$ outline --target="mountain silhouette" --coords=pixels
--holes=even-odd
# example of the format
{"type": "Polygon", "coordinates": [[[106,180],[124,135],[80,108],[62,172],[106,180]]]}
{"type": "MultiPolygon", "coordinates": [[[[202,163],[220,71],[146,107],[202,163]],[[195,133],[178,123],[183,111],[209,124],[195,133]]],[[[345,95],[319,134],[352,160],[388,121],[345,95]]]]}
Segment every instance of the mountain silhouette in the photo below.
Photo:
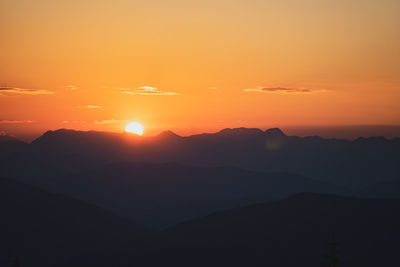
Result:
{"type": "Polygon", "coordinates": [[[100,265],[97,257],[90,257],[75,266],[107,266],[111,262],[120,266],[158,266],[163,263],[172,266],[296,266],[320,266],[325,261],[324,256],[330,248],[333,232],[338,243],[338,266],[398,266],[400,262],[397,251],[397,246],[400,235],[398,228],[400,217],[398,211],[400,207],[400,199],[362,199],[323,194],[301,193],[282,200],[266,204],[260,204],[217,213],[175,226],[155,234],[128,247],[116,247],[109,250],[109,254],[101,258],[100,265]]]}
{"type": "Polygon", "coordinates": [[[382,137],[360,138],[353,140],[325,139],[317,136],[301,137],[285,135],[279,128],[264,130],[241,127],[183,137],[169,131],[153,136],[139,136],[126,133],[115,133],[61,129],[47,132],[29,144],[10,137],[0,137],[0,176],[9,178],[0,180],[0,194],[2,209],[3,253],[0,260],[15,260],[16,255],[23,262],[44,266],[114,266],[154,266],[166,263],[172,266],[317,266],[323,262],[333,231],[340,245],[340,266],[398,266],[395,248],[400,235],[397,229],[400,222],[398,213],[399,203],[398,195],[400,138],[388,139],[382,137]],[[138,233],[152,232],[138,239],[138,233]],[[393,199],[374,199],[374,197],[390,197],[393,199]],[[348,197],[356,194],[362,198],[348,197]]]}
{"type": "Polygon", "coordinates": [[[170,139],[174,140],[174,139],[176,140],[181,138],[182,137],[173,132],[169,130],[163,132],[158,135],[157,136],[158,139],[163,139],[172,140],[170,139]]]}
{"type": "Polygon", "coordinates": [[[370,185],[361,191],[360,195],[364,197],[375,198],[400,198],[400,181],[388,181],[384,182],[377,183],[370,185]]]}
{"type": "Polygon", "coordinates": [[[141,229],[135,229],[133,224],[93,205],[58,194],[52,194],[28,185],[8,179],[0,178],[0,208],[1,212],[0,229],[0,260],[1,266],[10,266],[17,255],[21,260],[21,266],[53,266],[57,262],[64,262],[88,252],[121,242],[127,238],[131,239],[137,236],[136,231],[141,229]]]}
{"type": "Polygon", "coordinates": [[[256,137],[262,135],[263,135],[263,131],[257,128],[246,128],[243,127],[239,128],[227,128],[220,131],[213,135],[221,136],[219,137],[224,137],[247,138],[256,137]]]}
{"type": "Polygon", "coordinates": [[[265,131],[266,134],[270,136],[281,137],[286,137],[286,136],[282,131],[281,129],[277,128],[270,128],[265,131]]]}
{"type": "Polygon", "coordinates": [[[8,135],[4,134],[0,134],[0,143],[7,142],[12,142],[10,141],[19,142],[23,142],[21,141],[15,137],[8,135]]]}
{"type": "Polygon", "coordinates": [[[395,180],[399,179],[400,168],[397,159],[400,149],[400,138],[388,140],[382,137],[360,138],[353,141],[315,137],[306,137],[286,136],[279,128],[274,128],[263,131],[253,128],[223,129],[216,133],[195,135],[184,137],[179,136],[171,132],[165,132],[155,137],[140,137],[128,134],[97,132],[91,131],[87,132],[62,129],[54,131],[49,131],[31,143],[30,148],[37,152],[50,153],[54,156],[58,154],[71,154],[84,156],[92,161],[96,160],[104,162],[129,161],[161,163],[170,162],[202,166],[234,166],[246,169],[259,171],[290,172],[352,188],[358,190],[372,183],[395,180]]]}
{"type": "Polygon", "coordinates": [[[0,158],[7,155],[22,152],[28,147],[28,144],[12,136],[6,135],[0,135],[0,158]]]}
{"type": "Polygon", "coordinates": [[[269,173],[250,171],[232,167],[204,167],[186,166],[175,163],[166,163],[162,164],[122,162],[103,165],[89,170],[78,172],[64,172],[62,168],[56,176],[54,168],[48,174],[32,179],[32,177],[24,178],[24,182],[31,182],[47,190],[62,193],[97,205],[114,212],[123,217],[127,217],[145,226],[157,229],[172,225],[182,221],[205,215],[215,211],[282,198],[297,192],[347,193],[346,189],[326,183],[312,180],[302,176],[288,173],[269,173]]]}
{"type": "Polygon", "coordinates": [[[51,192],[60,193],[77,198],[114,212],[121,216],[129,218],[154,229],[158,229],[213,212],[250,204],[280,199],[294,193],[305,192],[347,194],[360,191],[367,186],[379,182],[398,180],[399,167],[396,156],[400,149],[400,139],[389,140],[381,137],[371,138],[360,138],[353,141],[307,137],[286,136],[280,129],[274,128],[263,131],[259,129],[236,128],[221,130],[220,132],[182,137],[169,131],[156,136],[142,137],[126,133],[113,133],[90,131],[78,131],[63,129],[47,132],[30,144],[24,144],[23,148],[4,154],[0,158],[0,175],[16,179],[42,188],[51,192]]]}

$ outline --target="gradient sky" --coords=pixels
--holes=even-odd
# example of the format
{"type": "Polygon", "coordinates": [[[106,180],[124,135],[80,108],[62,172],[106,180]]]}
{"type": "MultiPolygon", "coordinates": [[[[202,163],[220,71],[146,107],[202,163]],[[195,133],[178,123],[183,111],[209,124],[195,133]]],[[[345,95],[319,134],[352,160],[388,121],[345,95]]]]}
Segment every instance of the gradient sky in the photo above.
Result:
{"type": "Polygon", "coordinates": [[[141,121],[148,135],[168,128],[183,134],[220,129],[225,127],[320,126],[345,125],[400,125],[400,0],[205,0],[201,1],[119,0],[0,0],[0,132],[15,134],[39,132],[49,129],[65,128],[122,131],[127,121],[141,121]]]}

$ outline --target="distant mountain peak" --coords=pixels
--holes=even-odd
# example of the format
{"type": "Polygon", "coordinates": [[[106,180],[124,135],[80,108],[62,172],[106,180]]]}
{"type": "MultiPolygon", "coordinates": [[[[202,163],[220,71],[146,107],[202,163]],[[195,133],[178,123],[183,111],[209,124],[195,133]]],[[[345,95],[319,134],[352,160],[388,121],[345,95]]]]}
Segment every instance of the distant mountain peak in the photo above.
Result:
{"type": "Polygon", "coordinates": [[[74,132],[79,132],[77,131],[72,129],[60,128],[61,129],[54,130],[50,130],[45,133],[45,134],[48,133],[59,133],[74,132]]]}
{"type": "Polygon", "coordinates": [[[63,136],[68,133],[72,133],[76,132],[75,130],[71,130],[63,128],[52,131],[54,130],[49,130],[47,131],[36,139],[32,141],[32,144],[37,144],[41,143],[46,142],[50,139],[52,139],[58,136],[63,136]]]}
{"type": "Polygon", "coordinates": [[[61,129],[53,130],[49,130],[47,131],[41,136],[38,138],[45,137],[56,135],[61,135],[66,134],[70,133],[69,134],[78,132],[80,131],[72,130],[73,129],[59,128],[61,129]]]}
{"type": "Polygon", "coordinates": [[[277,128],[272,128],[268,129],[264,132],[267,134],[273,136],[286,136],[281,129],[277,128]]]}
{"type": "Polygon", "coordinates": [[[59,145],[64,145],[73,143],[76,144],[81,143],[79,144],[90,143],[104,143],[105,138],[111,138],[108,140],[113,141],[116,139],[122,139],[123,136],[122,133],[107,132],[95,131],[84,131],[69,129],[62,128],[55,130],[50,130],[46,132],[42,135],[30,143],[36,145],[46,145],[51,146],[56,144],[59,145]]]}
{"type": "Polygon", "coordinates": [[[0,134],[0,142],[24,142],[20,140],[13,136],[5,134],[0,134]]]}
{"type": "Polygon", "coordinates": [[[235,135],[244,136],[259,135],[263,133],[263,131],[257,128],[249,128],[242,127],[238,128],[226,128],[218,132],[217,134],[222,135],[228,135],[232,136],[235,135]]]}
{"type": "Polygon", "coordinates": [[[182,137],[170,130],[167,130],[162,132],[158,135],[157,136],[157,137],[162,138],[180,138],[182,137]]]}

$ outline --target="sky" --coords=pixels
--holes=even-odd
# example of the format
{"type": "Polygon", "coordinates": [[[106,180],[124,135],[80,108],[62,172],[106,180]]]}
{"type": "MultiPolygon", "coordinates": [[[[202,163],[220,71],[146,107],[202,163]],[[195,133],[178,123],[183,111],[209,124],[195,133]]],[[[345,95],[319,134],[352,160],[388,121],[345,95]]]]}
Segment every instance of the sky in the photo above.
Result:
{"type": "Polygon", "coordinates": [[[146,134],[153,134],[168,129],[184,134],[212,131],[228,127],[323,127],[357,125],[400,125],[400,0],[212,0],[194,1],[172,0],[167,1],[155,0],[136,1],[130,0],[0,0],[0,132],[19,136],[40,133],[49,129],[67,128],[83,130],[122,131],[129,121],[138,121],[143,124],[146,134]]]}

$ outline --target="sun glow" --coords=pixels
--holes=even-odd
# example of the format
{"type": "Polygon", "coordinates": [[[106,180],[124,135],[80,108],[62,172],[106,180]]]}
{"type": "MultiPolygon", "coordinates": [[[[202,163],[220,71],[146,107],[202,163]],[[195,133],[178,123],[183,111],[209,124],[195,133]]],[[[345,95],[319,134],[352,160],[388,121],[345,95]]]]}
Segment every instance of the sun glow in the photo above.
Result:
{"type": "Polygon", "coordinates": [[[125,131],[131,133],[139,135],[142,135],[144,130],[142,125],[140,123],[136,122],[132,122],[128,124],[127,124],[125,128],[125,131]]]}

